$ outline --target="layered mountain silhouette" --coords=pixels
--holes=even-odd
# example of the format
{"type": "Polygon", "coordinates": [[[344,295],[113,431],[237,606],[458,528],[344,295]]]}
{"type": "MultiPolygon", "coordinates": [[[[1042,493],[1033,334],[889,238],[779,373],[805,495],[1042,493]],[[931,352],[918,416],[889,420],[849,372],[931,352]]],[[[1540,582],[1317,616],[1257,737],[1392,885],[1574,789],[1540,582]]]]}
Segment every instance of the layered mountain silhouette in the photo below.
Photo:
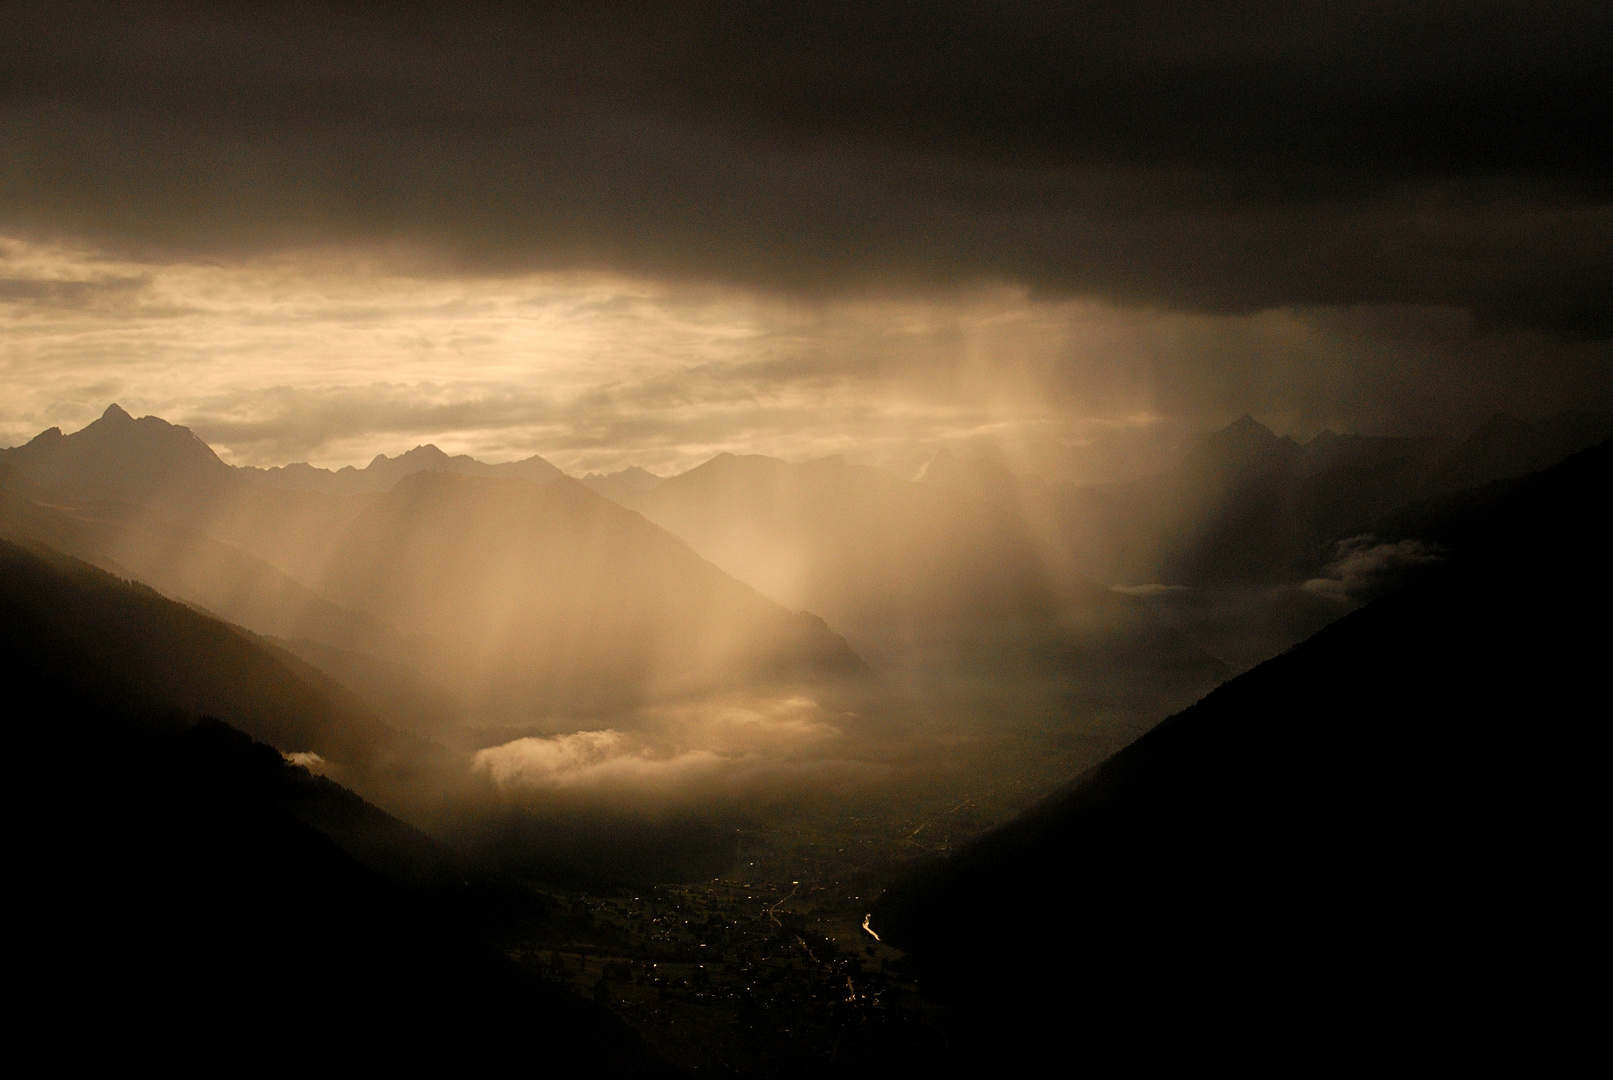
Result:
{"type": "Polygon", "coordinates": [[[279,483],[225,465],[189,432],[151,417],[136,421],[116,407],[82,432],[41,436],[0,460],[0,534],[50,545],[291,644],[302,656],[365,676],[372,704],[410,696],[413,690],[384,675],[406,667],[450,703],[438,713],[523,716],[628,707],[649,700],[775,681],[861,678],[863,663],[819,618],[783,609],[699,558],[684,543],[535,459],[502,467],[443,457],[433,447],[377,462],[356,477],[324,487],[387,485],[387,490],[344,494],[279,483]]]}
{"type": "Polygon", "coordinates": [[[859,652],[937,715],[959,713],[1058,724],[1099,709],[1131,717],[1151,717],[1190,701],[1226,676],[1225,665],[1155,618],[1139,599],[1110,592],[1069,567],[1068,555],[1042,505],[1014,498],[1012,492],[980,493],[939,481],[917,482],[833,457],[797,465],[762,456],[721,455],[693,470],[662,481],[633,501],[644,516],[682,538],[713,563],[787,605],[817,612],[846,633],[859,652]]]}
{"type": "Polygon", "coordinates": [[[11,704],[13,752],[21,763],[8,794],[28,822],[13,848],[13,907],[28,932],[14,953],[13,968],[31,992],[19,1011],[26,1022],[87,1032],[73,1059],[108,1064],[148,1051],[185,1065],[220,1067],[212,1048],[228,1044],[253,1065],[303,1063],[311,1056],[333,1064],[502,1066],[544,1040],[546,1059],[587,1074],[658,1074],[662,1069],[638,1038],[603,1010],[526,976],[497,951],[499,936],[545,916],[543,907],[337,784],[286,761],[281,752],[206,714],[225,713],[289,746],[323,747],[331,756],[387,749],[372,720],[341,704],[328,686],[236,631],[82,564],[0,542],[0,665],[11,704]]]}
{"type": "Polygon", "coordinates": [[[301,657],[359,685],[368,701],[437,736],[475,714],[494,726],[605,712],[767,682],[835,681],[862,671],[859,655],[933,711],[1045,719],[1118,711],[1140,722],[1193,700],[1237,666],[1255,662],[1337,616],[1351,590],[1306,591],[1306,579],[1326,579],[1340,546],[1412,499],[1439,493],[1463,478],[1525,468],[1594,437],[1609,421],[1586,413],[1530,425],[1499,418],[1462,443],[1324,434],[1301,446],[1246,417],[1193,447],[1176,469],[1140,482],[1074,491],[1049,487],[982,462],[937,455],[916,481],[835,458],[795,465],[764,457],[725,455],[664,481],[640,469],[570,481],[540,458],[494,466],[424,447],[360,470],[232,469],[187,430],[114,407],[79,433],[48,432],[0,455],[0,534],[49,545],[283,642],[301,657]],[[1105,584],[1153,586],[1114,594],[1105,584]]]}
{"type": "Polygon", "coordinates": [[[1139,1062],[1160,1054],[1191,1060],[1285,1061],[1301,1045],[1313,1061],[1363,1062],[1389,1051],[1407,1060],[1441,1059],[1479,1047],[1489,1059],[1547,1062],[1564,1048],[1552,1035],[1588,1020],[1589,1003],[1575,990],[1591,973],[1604,890],[1589,854],[1605,846],[1598,768],[1608,692],[1602,635],[1590,628],[1609,603],[1601,520],[1613,488],[1613,444],[1602,444],[1542,473],[1459,498],[1422,519],[1440,530],[1447,557],[1412,584],[1379,598],[1288,652],[1231,681],[1014,821],[983,836],[947,861],[916,870],[876,904],[871,925],[905,950],[927,984],[964,1010],[972,1052],[997,1061],[1073,1044],[1094,1060],[1139,1062]]]}
{"type": "Polygon", "coordinates": [[[444,786],[460,783],[463,765],[444,749],[391,728],[353,694],[321,672],[263,639],[167,598],[142,585],[126,581],[47,548],[28,549],[0,539],[0,603],[4,609],[5,659],[21,692],[47,708],[53,694],[72,697],[78,707],[150,716],[214,717],[282,751],[317,754],[330,774],[400,812],[426,814],[445,795],[444,786]]]}
{"type": "Polygon", "coordinates": [[[1174,468],[1141,480],[1062,493],[1060,514],[1079,563],[1102,580],[1126,583],[1155,581],[1203,588],[1270,580],[1314,563],[1334,541],[1362,532],[1378,518],[1407,503],[1540,469],[1613,436],[1613,414],[1567,413],[1530,424],[1499,413],[1466,438],[1452,441],[1322,433],[1303,445],[1245,416],[1190,448],[1174,468]]]}
{"type": "Polygon", "coordinates": [[[581,482],[595,492],[631,509],[637,509],[640,499],[648,492],[660,484],[663,478],[636,465],[613,473],[589,473],[580,478],[581,482]]]}
{"type": "Polygon", "coordinates": [[[397,635],[373,616],[345,609],[323,598],[275,566],[180,522],[169,520],[148,521],[135,504],[109,505],[98,500],[86,505],[31,484],[7,466],[0,466],[0,536],[50,547],[125,578],[139,579],[164,593],[266,635],[293,640],[311,640],[396,655],[447,648],[441,644],[397,635]]]}
{"type": "Polygon", "coordinates": [[[524,480],[535,483],[546,483],[565,475],[562,471],[540,457],[534,456],[515,462],[492,464],[480,462],[467,455],[448,455],[434,445],[426,444],[392,458],[379,454],[362,470],[349,466],[333,471],[301,463],[267,469],[243,468],[242,474],[261,483],[281,488],[342,494],[386,491],[404,477],[428,471],[524,480]]]}
{"type": "Polygon", "coordinates": [[[789,612],[701,559],[673,536],[567,478],[545,486],[422,472],[363,504],[318,566],[302,570],[319,591],[347,605],[371,611],[394,626],[448,637],[478,661],[468,680],[478,689],[565,710],[600,708],[663,695],[695,693],[738,681],[856,676],[864,665],[841,638],[813,615],[789,612]]]}
{"type": "Polygon", "coordinates": [[[403,477],[426,471],[527,480],[544,484],[565,474],[538,455],[515,462],[488,464],[464,455],[448,455],[432,444],[422,445],[396,457],[377,455],[363,470],[349,466],[335,471],[298,463],[272,468],[230,467],[189,429],[152,416],[135,419],[117,404],[111,404],[100,418],[69,436],[57,428],[48,429],[23,446],[0,450],[0,465],[9,465],[25,478],[45,488],[92,489],[99,486],[142,497],[186,487],[215,487],[235,480],[286,490],[341,494],[385,491],[403,477]]]}
{"type": "Polygon", "coordinates": [[[770,457],[723,454],[686,473],[663,481],[638,499],[637,507],[646,517],[688,541],[702,555],[787,605],[805,607],[840,625],[966,617],[1016,616],[1049,613],[1059,606],[1058,590],[1026,529],[967,497],[915,484],[879,469],[853,465],[836,456],[795,466],[770,457]]]}

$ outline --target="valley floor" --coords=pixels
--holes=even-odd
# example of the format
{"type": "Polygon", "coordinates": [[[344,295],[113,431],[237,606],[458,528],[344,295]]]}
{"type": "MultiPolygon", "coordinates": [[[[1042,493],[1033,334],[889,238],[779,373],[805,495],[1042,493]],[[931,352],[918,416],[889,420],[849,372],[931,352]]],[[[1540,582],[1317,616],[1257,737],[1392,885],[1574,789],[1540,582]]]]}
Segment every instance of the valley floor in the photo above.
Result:
{"type": "Polygon", "coordinates": [[[926,793],[886,794],[851,805],[811,808],[740,831],[734,868],[715,880],[699,883],[585,891],[543,888],[556,907],[548,934],[513,947],[512,956],[530,970],[607,1005],[675,1065],[703,1074],[789,1075],[862,1070],[899,1058],[911,1065],[946,1052],[948,1011],[927,1000],[897,951],[863,927],[872,900],[897,872],[917,860],[932,858],[1012,815],[1047,789],[1047,778],[1017,778],[968,791],[939,785],[926,793]]]}

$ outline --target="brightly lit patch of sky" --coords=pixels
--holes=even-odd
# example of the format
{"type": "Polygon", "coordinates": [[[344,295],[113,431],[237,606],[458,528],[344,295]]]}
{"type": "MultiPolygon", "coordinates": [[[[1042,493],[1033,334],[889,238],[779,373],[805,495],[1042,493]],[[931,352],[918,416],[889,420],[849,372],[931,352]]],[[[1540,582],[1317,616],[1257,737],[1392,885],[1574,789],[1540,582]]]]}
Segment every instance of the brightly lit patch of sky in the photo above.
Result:
{"type": "Polygon", "coordinates": [[[1300,435],[1331,424],[1380,422],[1386,408],[1416,406],[1419,382],[1484,397],[1483,349],[1466,346],[1462,361],[1477,375],[1451,389],[1445,364],[1466,331],[1449,311],[1395,319],[1283,310],[1232,317],[1113,308],[1094,300],[1036,296],[1017,286],[985,284],[938,293],[799,297],[573,272],[500,277],[413,272],[407,254],[308,249],[232,263],[146,262],[63,245],[0,238],[0,445],[19,444],[50,425],[75,431],[115,400],[136,415],[154,414],[191,427],[233,464],[273,465],[302,460],[333,468],[426,443],[494,462],[539,454],[572,473],[641,465],[666,475],[728,451],[803,460],[830,454],[910,470],[942,447],[1002,454],[1015,466],[1057,479],[1096,479],[1144,466],[1164,446],[1246,410],[1300,435]]]}

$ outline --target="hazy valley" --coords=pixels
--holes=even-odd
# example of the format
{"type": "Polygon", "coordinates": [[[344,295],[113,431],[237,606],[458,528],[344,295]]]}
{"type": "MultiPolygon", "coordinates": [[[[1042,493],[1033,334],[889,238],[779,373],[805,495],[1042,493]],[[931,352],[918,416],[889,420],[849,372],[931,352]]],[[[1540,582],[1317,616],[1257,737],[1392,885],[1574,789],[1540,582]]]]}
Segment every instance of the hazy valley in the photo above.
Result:
{"type": "MultiPolygon", "coordinates": [[[[101,851],[85,866],[137,857],[186,863],[195,845],[228,845],[255,904],[308,904],[306,890],[443,927],[427,981],[473,979],[498,1003],[437,1004],[425,982],[411,1005],[463,1023],[547,994],[623,1055],[612,1068],[654,1070],[652,1050],[681,1067],[784,1073],[983,1052],[981,1025],[1051,1023],[1031,1006],[982,1001],[982,985],[1036,986],[1053,971],[1089,970],[1117,988],[1156,950],[1211,948],[1211,922],[1243,917],[1203,906],[1167,936],[1183,874],[1227,899],[1304,887],[1286,875],[1345,873],[1370,893],[1391,836],[1431,801],[1485,805],[1487,780],[1519,753],[1503,716],[1571,709],[1588,669],[1561,603],[1526,583],[1547,556],[1578,568],[1607,483],[1605,446],[1518,481],[1607,437],[1611,419],[1586,413],[1527,426],[1501,417],[1451,442],[1320,436],[1301,446],[1246,418],[1189,445],[1158,475],[1120,485],[1058,487],[982,459],[934,458],[913,478],[832,458],[801,463],[724,455],[679,475],[567,476],[537,458],[495,467],[421,448],[362,470],[234,469],[184,428],[112,407],[87,428],[0,451],[0,530],[9,684],[51,726],[24,725],[36,753],[71,753],[95,796],[77,810],[101,851]],[[976,945],[999,912],[1080,893],[1068,919],[1108,926],[1102,949],[1075,937],[1071,956],[976,945]],[[1323,841],[1353,785],[1373,789],[1373,822],[1323,841]],[[1510,659],[1509,675],[1461,700],[1435,688],[1510,659]],[[1397,727],[1393,716],[1482,715],[1483,728],[1397,727]],[[1331,869],[1281,862],[1272,848],[1310,847],[1331,869]],[[127,787],[138,774],[168,791],[159,804],[127,787]],[[1286,732],[1296,709],[1315,717],[1298,737],[1286,732]],[[1459,790],[1425,779],[1454,767],[1459,790]]],[[[398,992],[384,931],[348,931],[331,907],[323,951],[332,970],[377,980],[373,1001],[398,992]]],[[[222,895],[202,902],[242,934],[259,916],[222,895]]],[[[246,967],[280,980],[267,938],[240,945],[246,967]]],[[[1459,841],[1453,878],[1424,881],[1430,904],[1470,873],[1459,841]]],[[[188,884],[185,870],[164,887],[210,897],[218,882],[188,884]]],[[[1367,936],[1410,933],[1396,913],[1367,936]]]]}

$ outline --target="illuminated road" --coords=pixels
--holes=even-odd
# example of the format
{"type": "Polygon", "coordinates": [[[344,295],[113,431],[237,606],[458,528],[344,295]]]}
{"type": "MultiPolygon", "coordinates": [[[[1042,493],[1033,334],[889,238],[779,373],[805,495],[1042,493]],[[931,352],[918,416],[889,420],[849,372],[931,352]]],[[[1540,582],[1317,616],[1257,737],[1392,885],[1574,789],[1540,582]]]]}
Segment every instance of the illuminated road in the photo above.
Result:
{"type": "Polygon", "coordinates": [[[799,881],[795,881],[790,893],[772,905],[764,908],[765,912],[775,925],[782,927],[782,924],[775,914],[776,910],[794,896],[799,886],[799,881]]]}
{"type": "Polygon", "coordinates": [[[870,925],[871,913],[866,915],[861,927],[867,932],[877,941],[881,940],[877,932],[873,931],[870,925]]]}

